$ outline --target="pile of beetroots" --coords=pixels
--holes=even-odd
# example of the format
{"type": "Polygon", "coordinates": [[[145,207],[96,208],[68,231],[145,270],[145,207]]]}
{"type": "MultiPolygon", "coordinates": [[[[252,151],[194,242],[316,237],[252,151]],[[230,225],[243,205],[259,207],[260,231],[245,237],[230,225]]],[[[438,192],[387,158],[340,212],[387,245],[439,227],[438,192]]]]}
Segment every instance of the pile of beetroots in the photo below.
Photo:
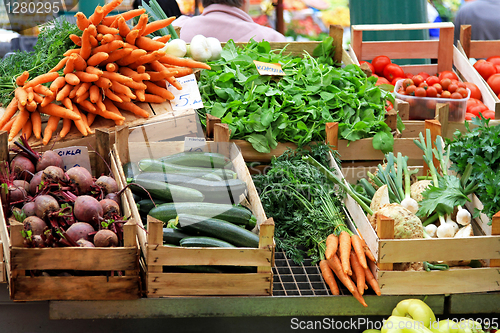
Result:
{"type": "Polygon", "coordinates": [[[10,165],[6,162],[2,162],[0,167],[1,195],[5,218],[11,215],[24,224],[23,238],[26,247],[64,247],[68,246],[85,247],[107,247],[122,246],[123,234],[122,224],[126,222],[120,213],[120,195],[116,181],[111,177],[103,175],[95,179],[86,168],[77,166],[69,169],[65,172],[62,158],[55,152],[51,150],[46,151],[41,155],[31,149],[25,141],[23,145],[16,141],[17,148],[12,148],[18,154],[11,160],[10,165]]]}

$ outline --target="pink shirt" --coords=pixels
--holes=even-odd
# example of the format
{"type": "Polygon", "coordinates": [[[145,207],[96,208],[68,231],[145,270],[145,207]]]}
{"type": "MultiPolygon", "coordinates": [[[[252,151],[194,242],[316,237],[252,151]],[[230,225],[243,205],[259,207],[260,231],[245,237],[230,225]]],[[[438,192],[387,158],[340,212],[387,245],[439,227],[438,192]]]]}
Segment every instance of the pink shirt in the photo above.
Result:
{"type": "Polygon", "coordinates": [[[200,34],[206,37],[215,37],[222,42],[227,42],[230,38],[237,42],[248,42],[251,38],[259,42],[263,40],[279,42],[286,41],[286,39],[282,34],[271,28],[260,25],[254,22],[248,14],[239,8],[218,4],[213,4],[206,7],[201,15],[193,17],[181,16],[172,23],[173,26],[181,27],[180,38],[189,43],[194,36],[200,34]]]}

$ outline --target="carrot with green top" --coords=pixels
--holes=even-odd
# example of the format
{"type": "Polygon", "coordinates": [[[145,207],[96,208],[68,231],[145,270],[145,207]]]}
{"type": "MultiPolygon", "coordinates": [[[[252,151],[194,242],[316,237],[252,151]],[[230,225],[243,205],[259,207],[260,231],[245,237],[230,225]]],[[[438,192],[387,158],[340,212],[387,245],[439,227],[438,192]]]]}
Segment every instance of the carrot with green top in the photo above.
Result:
{"type": "Polygon", "coordinates": [[[23,86],[28,78],[29,78],[29,73],[28,71],[24,71],[23,73],[16,78],[16,84],[19,86],[23,86]]]}
{"type": "Polygon", "coordinates": [[[110,1],[102,6],[103,12],[104,17],[105,17],[122,3],[123,0],[114,0],[110,1]]]}
{"type": "Polygon", "coordinates": [[[73,88],[73,85],[69,84],[66,84],[63,88],[59,90],[56,96],[56,101],[61,101],[68,96],[70,92],[73,88]]]}
{"type": "Polygon", "coordinates": [[[351,293],[363,306],[368,307],[362,296],[358,291],[355,285],[348,275],[345,273],[340,260],[336,254],[326,261],[337,277],[351,293]]]}
{"type": "Polygon", "coordinates": [[[23,106],[27,105],[28,95],[26,91],[23,87],[19,87],[15,89],[15,96],[20,104],[23,106]]]}
{"type": "Polygon", "coordinates": [[[56,130],[59,123],[60,117],[58,116],[51,115],[48,120],[44,131],[42,143],[46,146],[48,144],[52,136],[52,135],[56,130]]]}
{"type": "Polygon", "coordinates": [[[42,125],[41,116],[39,112],[37,111],[35,111],[30,114],[30,117],[32,125],[32,129],[34,136],[35,134],[36,139],[40,139],[41,137],[41,133],[42,125]]]}
{"type": "Polygon", "coordinates": [[[72,40],[75,45],[80,46],[81,46],[81,37],[78,36],[74,34],[70,34],[69,38],[72,40]]]}
{"type": "Polygon", "coordinates": [[[138,31],[139,32],[139,36],[142,36],[144,30],[146,29],[148,21],[148,15],[146,14],[141,14],[141,15],[136,26],[133,29],[138,31]]]}
{"type": "Polygon", "coordinates": [[[72,73],[74,70],[74,63],[77,58],[78,58],[76,54],[71,54],[73,55],[69,56],[64,68],[63,73],[64,74],[72,73]]]}
{"type": "Polygon", "coordinates": [[[153,51],[158,50],[164,47],[165,43],[160,42],[150,39],[152,38],[141,36],[143,37],[138,37],[135,42],[135,45],[141,49],[143,49],[147,51],[153,51]]]}
{"type": "Polygon", "coordinates": [[[53,115],[59,117],[65,118],[69,118],[73,120],[77,120],[81,118],[74,112],[56,104],[52,103],[49,104],[45,106],[39,106],[39,111],[48,115],[53,115]]]}
{"type": "Polygon", "coordinates": [[[119,33],[119,30],[115,28],[112,28],[108,26],[101,24],[97,26],[96,25],[97,32],[102,34],[105,35],[115,35],[119,33]]]}
{"type": "Polygon", "coordinates": [[[76,105],[73,105],[73,111],[81,118],[78,120],[73,120],[74,124],[75,122],[75,127],[79,130],[82,135],[87,136],[88,134],[87,128],[84,123],[82,115],[78,109],[76,105]]]}
{"type": "Polygon", "coordinates": [[[126,110],[131,112],[138,116],[144,117],[145,118],[149,118],[149,113],[138,106],[132,102],[125,102],[121,103],[115,102],[113,103],[120,109],[126,110]]]}
{"type": "Polygon", "coordinates": [[[125,19],[122,17],[121,16],[118,20],[118,23],[119,35],[124,38],[129,34],[131,30],[129,26],[126,23],[125,19]]]}
{"type": "Polygon", "coordinates": [[[80,80],[76,74],[72,73],[66,73],[64,77],[67,84],[74,86],[78,85],[80,82],[80,80]]]}
{"type": "Polygon", "coordinates": [[[167,54],[158,60],[162,63],[184,67],[196,68],[205,69],[211,69],[211,68],[208,64],[201,62],[196,61],[188,58],[180,58],[167,54]]]}
{"type": "Polygon", "coordinates": [[[364,269],[361,265],[355,252],[351,250],[350,254],[350,258],[351,266],[353,273],[356,277],[356,283],[358,291],[362,296],[364,294],[365,286],[365,274],[364,269]]]}
{"type": "Polygon", "coordinates": [[[92,103],[96,103],[99,100],[100,96],[100,90],[98,86],[94,85],[92,85],[89,90],[89,94],[90,100],[92,103]]]}
{"type": "Polygon", "coordinates": [[[107,16],[103,19],[102,24],[107,25],[113,27],[113,24],[118,17],[121,16],[127,21],[130,20],[135,17],[145,13],[146,10],[143,8],[139,9],[137,9],[128,11],[117,15],[111,16],[107,16]]]}
{"type": "Polygon", "coordinates": [[[94,84],[101,88],[105,90],[108,90],[112,85],[111,80],[108,79],[103,77],[100,77],[96,82],[95,80],[94,84]]]}
{"type": "Polygon", "coordinates": [[[15,119],[9,132],[8,141],[12,141],[15,137],[22,129],[28,120],[31,113],[24,109],[21,109],[15,119]]]}
{"type": "Polygon", "coordinates": [[[144,36],[148,35],[159,30],[163,28],[165,28],[173,22],[176,18],[177,17],[173,16],[166,19],[159,20],[148,23],[141,35],[144,36]]]}
{"type": "Polygon", "coordinates": [[[336,253],[338,248],[338,241],[339,243],[338,236],[337,236],[333,233],[329,235],[326,240],[326,248],[325,255],[326,259],[330,259],[332,256],[332,255],[336,253]]]}
{"type": "Polygon", "coordinates": [[[351,243],[359,262],[363,268],[367,268],[367,262],[362,240],[361,239],[358,235],[354,234],[351,237],[351,243]]]}
{"type": "Polygon", "coordinates": [[[61,77],[57,77],[50,85],[49,89],[55,94],[67,83],[64,76],[59,76],[61,77]]]}
{"type": "Polygon", "coordinates": [[[18,101],[16,97],[14,97],[8,105],[0,119],[0,128],[1,128],[14,116],[18,109],[18,101]]]}
{"type": "Polygon", "coordinates": [[[83,31],[88,27],[90,23],[89,21],[83,12],[78,12],[73,16],[76,17],[76,24],[78,28],[82,31],[83,31]]]}
{"type": "Polygon", "coordinates": [[[87,65],[90,66],[96,66],[98,65],[102,62],[109,58],[109,54],[105,52],[98,52],[94,54],[87,60],[87,65]]]}
{"type": "Polygon", "coordinates": [[[54,81],[56,79],[60,76],[57,72],[50,72],[48,73],[42,74],[25,83],[23,87],[25,88],[34,87],[39,84],[42,84],[54,81]]]}
{"type": "Polygon", "coordinates": [[[339,295],[339,289],[337,283],[336,283],[334,275],[329,265],[328,264],[327,260],[321,260],[319,264],[319,265],[322,275],[323,278],[329,287],[332,294],[335,295],[339,295]]]}
{"type": "Polygon", "coordinates": [[[45,96],[49,96],[53,95],[53,92],[47,87],[41,84],[40,84],[33,87],[35,93],[37,93],[45,96]]]}
{"type": "Polygon", "coordinates": [[[105,13],[103,9],[99,4],[95,9],[94,12],[89,18],[90,23],[96,26],[100,24],[105,15],[105,13]]]}
{"type": "Polygon", "coordinates": [[[136,39],[139,37],[139,30],[133,29],[126,35],[125,40],[126,42],[130,44],[134,44],[136,39]]]}
{"type": "Polygon", "coordinates": [[[342,230],[339,236],[339,255],[343,270],[347,275],[351,275],[350,255],[351,249],[351,238],[348,232],[342,230]]]}
{"type": "Polygon", "coordinates": [[[62,127],[59,133],[59,136],[62,138],[64,138],[69,132],[71,128],[72,122],[73,122],[72,120],[67,118],[63,118],[62,127]]]}
{"type": "Polygon", "coordinates": [[[86,115],[87,121],[88,126],[91,126],[94,121],[96,116],[98,116],[94,113],[89,113],[86,115]]]}

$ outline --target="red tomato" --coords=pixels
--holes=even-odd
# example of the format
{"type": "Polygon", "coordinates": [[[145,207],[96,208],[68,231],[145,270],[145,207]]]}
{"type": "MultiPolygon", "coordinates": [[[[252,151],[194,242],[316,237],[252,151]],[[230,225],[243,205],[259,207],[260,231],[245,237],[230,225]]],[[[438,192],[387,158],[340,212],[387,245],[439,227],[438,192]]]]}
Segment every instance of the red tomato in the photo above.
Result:
{"type": "Polygon", "coordinates": [[[470,109],[470,108],[477,105],[482,104],[484,104],[479,100],[471,97],[467,100],[466,109],[468,113],[470,109]]]}
{"type": "Polygon", "coordinates": [[[421,76],[422,76],[422,77],[425,81],[430,75],[428,73],[424,72],[420,72],[420,73],[417,74],[421,76]]]}
{"type": "Polygon", "coordinates": [[[468,90],[467,92],[466,88],[460,87],[455,91],[458,93],[463,97],[461,98],[466,98],[468,95],[468,90]]]}
{"type": "Polygon", "coordinates": [[[378,77],[377,81],[375,85],[387,84],[391,84],[386,78],[382,77],[378,77]]]}
{"type": "Polygon", "coordinates": [[[495,119],[495,112],[491,110],[487,110],[482,112],[483,117],[487,119],[495,119]]]}
{"type": "Polygon", "coordinates": [[[372,74],[376,72],[375,71],[374,67],[370,62],[364,61],[359,61],[360,65],[364,63],[369,67],[372,73],[372,74]]]}
{"type": "Polygon", "coordinates": [[[426,84],[428,83],[424,81],[418,85],[420,86],[418,87],[423,87],[424,89],[428,89],[426,88],[430,85],[426,84]]]}
{"type": "Polygon", "coordinates": [[[403,80],[405,79],[401,77],[397,77],[393,79],[391,83],[393,84],[391,85],[396,85],[397,81],[402,80],[403,80]]]}
{"type": "Polygon", "coordinates": [[[441,84],[443,90],[447,90],[449,85],[451,84],[451,79],[447,78],[443,78],[445,79],[440,80],[440,84],[441,84]]]}
{"type": "Polygon", "coordinates": [[[488,110],[488,106],[487,108],[484,104],[482,105],[478,105],[471,107],[469,111],[467,112],[474,114],[476,116],[477,116],[482,112],[488,110]]]}
{"type": "Polygon", "coordinates": [[[493,63],[495,65],[500,65],[500,56],[491,56],[486,59],[486,61],[493,63]]]}
{"type": "Polygon", "coordinates": [[[415,92],[415,96],[418,97],[426,97],[426,91],[423,87],[420,87],[416,88],[415,92]]]}
{"type": "Polygon", "coordinates": [[[481,60],[476,61],[476,62],[473,66],[482,77],[486,80],[488,80],[488,78],[494,74],[498,73],[494,64],[481,59],[481,60]]]}
{"type": "Polygon", "coordinates": [[[381,75],[383,75],[383,71],[385,67],[386,66],[391,63],[391,59],[386,56],[380,55],[382,56],[377,56],[373,59],[371,63],[373,66],[376,74],[381,75]]]}
{"type": "Polygon", "coordinates": [[[411,85],[407,87],[405,91],[406,95],[414,95],[414,93],[417,87],[415,85],[411,85]]]}
{"type": "Polygon", "coordinates": [[[458,92],[454,92],[451,94],[451,98],[454,99],[461,99],[463,98],[461,94],[458,92]]]}
{"type": "Polygon", "coordinates": [[[439,78],[436,76],[430,76],[425,79],[425,80],[428,84],[429,85],[431,86],[435,84],[435,83],[439,83],[439,78]]]}
{"type": "Polygon", "coordinates": [[[428,97],[437,97],[437,89],[433,86],[429,86],[428,88],[427,86],[426,95],[428,97]]]}
{"type": "Polygon", "coordinates": [[[474,83],[470,82],[464,82],[465,86],[471,91],[471,93],[470,97],[476,99],[481,100],[482,98],[481,92],[478,87],[474,83]]]}
{"type": "Polygon", "coordinates": [[[443,90],[442,86],[440,85],[442,84],[436,83],[432,85],[435,89],[436,88],[438,94],[441,94],[443,90]]]}
{"type": "Polygon", "coordinates": [[[441,93],[441,96],[439,97],[444,98],[449,98],[451,97],[451,93],[449,91],[445,90],[441,93]]]}
{"type": "Polygon", "coordinates": [[[390,63],[384,67],[383,74],[389,81],[391,81],[398,77],[402,77],[404,76],[404,72],[402,68],[398,65],[393,63],[390,63]]]}
{"type": "Polygon", "coordinates": [[[475,117],[475,115],[467,112],[466,114],[465,112],[465,120],[470,120],[468,121],[472,120],[473,117],[475,117]]]}
{"type": "Polygon", "coordinates": [[[454,93],[458,88],[458,86],[456,84],[452,83],[450,84],[449,84],[447,89],[450,93],[454,93]]]}
{"type": "Polygon", "coordinates": [[[402,86],[405,90],[408,86],[413,85],[414,85],[414,83],[412,79],[411,79],[408,78],[404,80],[402,84],[402,86]]]}
{"type": "Polygon", "coordinates": [[[487,81],[488,84],[494,92],[496,95],[500,94],[500,73],[498,74],[494,74],[489,77],[487,81]]]}
{"type": "Polygon", "coordinates": [[[450,71],[441,71],[443,72],[439,73],[439,80],[441,81],[445,78],[449,78],[451,80],[458,80],[458,77],[454,72],[450,71]]]}
{"type": "Polygon", "coordinates": [[[500,65],[495,65],[495,66],[497,73],[500,73],[500,65]]]}
{"type": "Polygon", "coordinates": [[[423,82],[424,82],[424,80],[422,76],[420,75],[416,75],[412,77],[412,79],[415,85],[418,86],[423,82]]]}
{"type": "Polygon", "coordinates": [[[387,100],[386,101],[386,111],[389,111],[393,109],[393,105],[391,101],[387,100]]]}
{"type": "Polygon", "coordinates": [[[409,73],[405,73],[405,77],[408,78],[412,78],[413,76],[413,74],[409,73]]]}

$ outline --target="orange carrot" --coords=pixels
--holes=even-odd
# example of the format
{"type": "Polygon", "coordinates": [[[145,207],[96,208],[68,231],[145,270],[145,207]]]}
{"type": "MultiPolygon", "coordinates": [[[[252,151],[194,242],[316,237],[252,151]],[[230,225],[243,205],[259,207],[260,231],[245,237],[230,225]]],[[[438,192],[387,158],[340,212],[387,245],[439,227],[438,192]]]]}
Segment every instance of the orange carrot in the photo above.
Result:
{"type": "Polygon", "coordinates": [[[0,129],[0,130],[9,132],[13,124],[17,117],[17,115],[13,117],[0,129]]]}
{"type": "Polygon", "coordinates": [[[338,244],[338,237],[334,234],[333,233],[329,235],[326,240],[326,248],[325,255],[326,259],[330,259],[334,253],[335,254],[337,252],[338,244]]]}
{"type": "Polygon", "coordinates": [[[24,88],[34,87],[39,84],[42,84],[53,81],[59,77],[59,74],[56,72],[52,72],[48,73],[42,74],[36,77],[24,84],[24,88]]]}
{"type": "Polygon", "coordinates": [[[187,75],[192,74],[194,73],[193,69],[188,67],[176,67],[175,71],[178,72],[173,75],[175,78],[182,77],[187,75]]]}
{"type": "MultiPolygon", "coordinates": [[[[65,65],[69,58],[65,54],[65,57],[59,61],[57,65],[55,66],[47,73],[46,74],[50,73],[54,73],[62,69],[65,65]]],[[[49,80],[44,82],[37,82],[40,83],[44,83],[52,81],[54,79],[49,80]]]]}
{"type": "Polygon", "coordinates": [[[169,83],[173,86],[178,90],[182,90],[182,87],[178,81],[176,80],[174,76],[168,76],[164,79],[166,79],[168,83],[169,83]]]}
{"type": "Polygon", "coordinates": [[[131,19],[144,13],[145,13],[145,9],[143,7],[142,9],[138,9],[132,10],[116,15],[112,16],[108,16],[103,19],[102,24],[106,25],[111,26],[116,19],[121,16],[127,21],[131,19]]]}
{"type": "Polygon", "coordinates": [[[41,137],[41,131],[42,125],[41,116],[39,112],[37,111],[35,111],[30,114],[30,118],[32,123],[32,129],[34,136],[35,134],[36,139],[40,139],[41,137]]]}
{"type": "Polygon", "coordinates": [[[129,96],[123,95],[125,94],[116,93],[116,96],[120,98],[123,102],[131,102],[132,100],[129,96]]]}
{"type": "Polygon", "coordinates": [[[64,118],[69,118],[73,120],[77,120],[81,118],[74,112],[58,105],[53,103],[51,103],[45,106],[40,106],[39,109],[40,112],[45,114],[52,115],[64,118]]]}
{"type": "Polygon", "coordinates": [[[110,1],[102,6],[103,12],[103,17],[105,17],[112,11],[119,6],[122,2],[122,0],[114,0],[110,1]]]}
{"type": "Polygon", "coordinates": [[[74,86],[72,90],[70,92],[68,96],[68,98],[72,99],[76,97],[76,93],[82,84],[83,83],[79,83],[79,84],[74,86]]]}
{"type": "Polygon", "coordinates": [[[37,104],[33,99],[32,101],[27,103],[25,107],[27,111],[32,112],[36,110],[37,108],[37,104]]]}
{"type": "Polygon", "coordinates": [[[158,60],[162,63],[165,63],[182,67],[198,68],[203,69],[211,69],[211,68],[208,64],[201,62],[196,61],[188,58],[180,58],[167,54],[158,60]]]}
{"type": "Polygon", "coordinates": [[[335,253],[331,258],[327,260],[328,264],[333,271],[337,277],[347,288],[353,295],[363,306],[368,307],[362,296],[358,291],[355,285],[348,275],[344,272],[341,261],[335,253]]]}
{"type": "MultiPolygon", "coordinates": [[[[105,96],[111,100],[122,103],[123,101],[124,100],[117,95],[110,89],[106,89],[104,92],[105,96]]],[[[137,91],[136,92],[137,94],[137,91]]]]}
{"type": "Polygon", "coordinates": [[[101,97],[100,95],[100,98],[96,101],[95,105],[98,112],[104,112],[106,109],[101,97]]]}
{"type": "Polygon", "coordinates": [[[69,84],[66,84],[63,88],[59,90],[56,96],[56,101],[61,101],[68,96],[70,92],[73,88],[73,85],[69,84]]]}
{"type": "Polygon", "coordinates": [[[55,94],[51,96],[45,96],[42,102],[41,104],[40,102],[40,106],[43,106],[41,107],[48,105],[53,101],[56,99],[56,95],[55,94]]]}
{"type": "Polygon", "coordinates": [[[29,76],[29,72],[28,71],[24,71],[23,73],[16,78],[16,84],[19,86],[23,86],[26,80],[27,80],[29,76]]]}
{"type": "Polygon", "coordinates": [[[39,94],[38,93],[34,93],[34,101],[38,104],[39,104],[43,101],[43,97],[39,94]]]}
{"type": "Polygon", "coordinates": [[[79,53],[81,57],[86,61],[89,57],[91,53],[92,48],[90,42],[90,33],[89,28],[86,28],[83,32],[81,39],[81,48],[79,53]]]}
{"type": "Polygon", "coordinates": [[[81,37],[78,36],[74,34],[70,34],[69,37],[74,43],[75,45],[80,46],[81,46],[81,37]]]}
{"type": "Polygon", "coordinates": [[[97,111],[96,107],[88,100],[85,100],[79,103],[80,107],[84,109],[85,111],[89,112],[96,113],[97,111]]]}
{"type": "Polygon", "coordinates": [[[41,84],[40,84],[33,87],[35,93],[37,93],[45,96],[49,96],[53,95],[53,92],[47,87],[41,84]]]}
{"type": "Polygon", "coordinates": [[[118,65],[122,66],[126,66],[133,63],[139,59],[142,56],[148,53],[146,51],[142,49],[135,49],[127,56],[123,58],[116,61],[118,65]]]}
{"type": "Polygon", "coordinates": [[[363,268],[367,268],[366,256],[365,255],[363,244],[361,239],[358,235],[354,234],[351,237],[351,243],[354,250],[358,258],[359,263],[360,263],[363,268]]]}
{"type": "Polygon", "coordinates": [[[83,120],[83,116],[75,105],[73,105],[73,110],[77,115],[81,117],[82,118],[78,120],[74,120],[75,125],[82,135],[87,136],[88,134],[88,133],[87,129],[83,120]]]}
{"type": "Polygon", "coordinates": [[[88,126],[91,126],[94,120],[95,120],[96,114],[94,113],[89,113],[86,115],[87,121],[88,126]]]}
{"type": "Polygon", "coordinates": [[[18,114],[15,119],[16,119],[13,123],[11,128],[9,132],[8,141],[12,141],[17,134],[21,131],[23,127],[26,123],[29,118],[30,114],[31,113],[26,110],[20,110],[18,114]]]}
{"type": "MultiPolygon", "coordinates": [[[[166,101],[167,99],[163,97],[157,95],[151,94],[145,94],[144,96],[144,100],[142,101],[146,102],[160,104],[166,101]]],[[[173,100],[174,98],[173,94],[171,99],[168,100],[173,100]]]]}
{"type": "Polygon", "coordinates": [[[83,82],[80,86],[76,93],[76,96],[74,97],[78,97],[83,95],[90,89],[91,83],[87,82],[83,82]]]}
{"type": "Polygon", "coordinates": [[[367,282],[377,295],[379,296],[381,295],[381,291],[378,282],[373,275],[372,271],[368,268],[366,268],[365,270],[364,268],[366,282],[367,282]]]}
{"type": "Polygon", "coordinates": [[[351,250],[351,239],[350,235],[346,231],[342,231],[339,236],[339,250],[338,248],[340,258],[344,272],[345,273],[349,275],[351,275],[350,261],[349,258],[351,250]]]}
{"type": "Polygon", "coordinates": [[[59,123],[60,117],[58,116],[51,115],[48,120],[44,131],[43,138],[43,144],[46,145],[48,144],[52,136],[52,135],[56,130],[59,123]]]}
{"type": "Polygon", "coordinates": [[[153,51],[158,50],[164,47],[165,43],[160,42],[150,39],[152,38],[146,37],[138,37],[135,42],[135,45],[141,49],[148,51],[153,51]]]}
{"type": "Polygon", "coordinates": [[[76,71],[74,74],[79,78],[81,82],[94,82],[98,80],[99,78],[99,76],[95,74],[92,74],[80,71],[76,71]]]}
{"type": "MultiPolygon", "coordinates": [[[[104,45],[111,42],[111,41],[115,40],[115,36],[111,34],[106,34],[102,37],[101,44],[102,45],[104,45]]],[[[120,38],[122,37],[118,35],[120,38]]]]}
{"type": "Polygon", "coordinates": [[[167,88],[168,86],[168,82],[164,79],[158,81],[154,81],[152,80],[151,82],[157,85],[162,88],[167,88]]]}
{"type": "Polygon", "coordinates": [[[112,84],[111,82],[112,81],[108,79],[103,77],[101,77],[96,81],[95,80],[94,84],[101,88],[106,90],[110,88],[112,84]]]}
{"type": "Polygon", "coordinates": [[[131,30],[129,26],[126,23],[124,18],[122,17],[121,16],[118,20],[118,27],[120,36],[124,38],[128,35],[131,30]]]}
{"type": "Polygon", "coordinates": [[[123,94],[129,97],[130,98],[134,99],[137,97],[133,93],[130,88],[116,81],[112,80],[111,79],[112,85],[111,89],[116,93],[123,94]]]}
{"type": "Polygon", "coordinates": [[[64,69],[63,71],[63,75],[64,74],[72,73],[74,70],[74,63],[77,58],[78,58],[76,54],[71,54],[73,55],[69,56],[64,69]]]}
{"type": "Polygon", "coordinates": [[[80,103],[90,97],[88,96],[90,95],[88,90],[86,91],[81,95],[74,98],[73,101],[77,102],[75,103],[80,103]]]}
{"type": "Polygon", "coordinates": [[[59,136],[62,138],[64,138],[69,132],[71,128],[72,120],[67,118],[64,118],[62,123],[62,127],[59,133],[59,136]]]}
{"type": "Polygon", "coordinates": [[[122,115],[118,108],[116,107],[110,99],[106,98],[104,99],[104,103],[108,112],[111,112],[123,118],[123,120],[115,120],[115,124],[119,126],[123,124],[125,119],[122,115]]]}
{"type": "Polygon", "coordinates": [[[98,46],[99,44],[99,43],[95,36],[89,35],[89,39],[91,47],[94,48],[98,46]]]}
{"type": "Polygon", "coordinates": [[[319,265],[323,278],[329,287],[333,295],[339,295],[339,289],[337,283],[336,283],[334,275],[331,269],[326,260],[321,260],[319,264],[319,265]]]}
{"type": "Polygon", "coordinates": [[[134,80],[123,83],[126,86],[135,90],[144,90],[148,87],[141,81],[132,81],[134,80]]]}
{"type": "Polygon", "coordinates": [[[102,75],[102,77],[104,77],[109,79],[112,81],[116,81],[121,83],[125,83],[131,81],[133,81],[133,79],[120,74],[115,72],[112,72],[104,71],[102,75]]]}
{"type": "Polygon", "coordinates": [[[87,66],[86,70],[84,71],[90,74],[94,74],[100,76],[98,77],[102,76],[103,72],[103,71],[96,67],[92,66],[87,66]]]}
{"type": "Polygon", "coordinates": [[[150,63],[154,61],[159,59],[165,55],[165,52],[160,50],[157,50],[142,56],[135,62],[133,64],[134,66],[138,66],[143,64],[150,63]]]}
{"type": "Polygon", "coordinates": [[[166,78],[167,76],[171,75],[171,72],[167,71],[160,72],[154,71],[147,71],[146,73],[150,76],[150,80],[153,81],[159,81],[166,78]]]}
{"type": "Polygon", "coordinates": [[[149,74],[145,73],[140,74],[137,72],[127,67],[120,67],[119,70],[120,74],[127,76],[131,78],[135,81],[150,80],[150,78],[149,74]]]}
{"type": "Polygon", "coordinates": [[[93,131],[88,124],[86,115],[82,113],[80,113],[81,119],[82,117],[82,122],[84,125],[86,129],[89,134],[93,134],[94,133],[94,129],[93,131]]]}
{"type": "Polygon", "coordinates": [[[119,30],[115,28],[112,28],[108,26],[100,24],[101,25],[96,26],[97,32],[102,34],[105,35],[109,35],[107,34],[114,35],[115,35],[119,33],[119,30]]]}
{"type": "Polygon", "coordinates": [[[95,9],[93,14],[89,17],[89,21],[95,26],[96,26],[101,23],[101,22],[105,15],[103,8],[99,5],[95,8],[95,9]]]}
{"type": "Polygon", "coordinates": [[[126,35],[125,40],[126,42],[130,44],[134,44],[136,39],[139,35],[139,30],[133,29],[126,35]]]}
{"type": "Polygon", "coordinates": [[[131,44],[125,42],[123,46],[125,48],[131,48],[133,50],[139,49],[140,48],[135,45],[131,44]]]}
{"type": "Polygon", "coordinates": [[[61,77],[57,77],[51,84],[49,88],[54,94],[58,92],[57,91],[66,85],[66,81],[64,76],[59,76],[61,77]]]}
{"type": "Polygon", "coordinates": [[[116,50],[110,53],[110,54],[107,60],[104,61],[103,64],[113,63],[114,62],[121,59],[126,57],[132,53],[133,49],[128,47],[126,48],[124,48],[116,50]]]}
{"type": "Polygon", "coordinates": [[[115,102],[113,103],[120,109],[126,110],[131,112],[135,114],[136,115],[146,118],[150,117],[149,116],[149,113],[138,106],[132,102],[125,102],[121,103],[115,102]]]}
{"type": "Polygon", "coordinates": [[[68,50],[64,53],[62,54],[66,57],[68,57],[72,54],[79,54],[81,49],[82,48],[73,48],[75,49],[70,49],[68,50]]]}
{"type": "Polygon", "coordinates": [[[164,88],[162,88],[149,81],[145,81],[146,87],[147,85],[146,91],[151,93],[152,94],[157,95],[165,99],[173,100],[174,98],[173,94],[171,92],[164,88]]]}
{"type": "Polygon", "coordinates": [[[80,80],[76,74],[72,73],[66,73],[64,77],[67,84],[69,84],[73,86],[78,85],[80,82],[80,80]]]}
{"type": "Polygon", "coordinates": [[[77,12],[74,16],[76,17],[76,24],[78,28],[82,31],[83,31],[88,27],[90,23],[85,14],[81,12],[77,12]]]}
{"type": "Polygon", "coordinates": [[[100,90],[98,86],[94,85],[92,85],[89,90],[89,94],[90,100],[92,103],[96,103],[99,100],[100,96],[100,90]]]}
{"type": "Polygon", "coordinates": [[[176,18],[177,17],[173,16],[166,19],[154,21],[148,24],[147,25],[142,34],[142,36],[145,36],[150,34],[156,31],[166,27],[172,23],[176,18]]]}
{"type": "Polygon", "coordinates": [[[118,66],[114,63],[108,63],[106,66],[106,70],[110,72],[116,72],[118,70],[118,66]]]}
{"type": "Polygon", "coordinates": [[[93,48],[92,52],[90,53],[94,54],[100,52],[110,53],[124,46],[124,42],[119,40],[114,40],[106,44],[93,48]]]}
{"type": "Polygon", "coordinates": [[[78,54],[77,53],[74,63],[74,69],[77,71],[84,71],[87,66],[87,64],[85,60],[78,54]]]}
{"type": "Polygon", "coordinates": [[[25,89],[27,94],[27,101],[28,103],[33,101],[34,97],[34,92],[32,87],[30,87],[25,89]]]}
{"type": "Polygon", "coordinates": [[[62,104],[65,105],[63,106],[72,111],[73,111],[73,105],[71,99],[68,97],[67,97],[62,100],[62,104]]]}
{"type": "Polygon", "coordinates": [[[18,101],[16,97],[14,97],[8,105],[0,119],[0,128],[2,128],[14,115],[17,112],[18,108],[18,101]]]}
{"type": "Polygon", "coordinates": [[[137,89],[133,91],[136,96],[136,100],[141,101],[139,102],[144,102],[146,101],[145,90],[141,90],[137,89]]]}
{"type": "Polygon", "coordinates": [[[158,38],[155,40],[161,42],[166,43],[171,39],[171,35],[167,35],[163,36],[159,38],[158,38]]]}
{"type": "Polygon", "coordinates": [[[364,294],[365,286],[365,275],[364,268],[363,268],[358,260],[356,253],[352,250],[350,253],[350,260],[353,273],[353,276],[355,273],[356,277],[356,283],[358,291],[362,296],[364,294]]]}
{"type": "Polygon", "coordinates": [[[87,61],[87,65],[90,66],[96,66],[100,64],[102,62],[106,60],[109,56],[109,54],[104,52],[100,52],[93,54],[87,61]]]}
{"type": "Polygon", "coordinates": [[[19,87],[15,89],[15,96],[20,104],[24,107],[27,103],[28,98],[28,94],[24,88],[23,87],[19,87]]]}
{"type": "MultiPolygon", "coordinates": [[[[144,65],[141,65],[137,67],[136,71],[140,74],[144,74],[146,71],[146,69],[144,65]]],[[[149,81],[149,78],[148,79],[149,81]]]]}

